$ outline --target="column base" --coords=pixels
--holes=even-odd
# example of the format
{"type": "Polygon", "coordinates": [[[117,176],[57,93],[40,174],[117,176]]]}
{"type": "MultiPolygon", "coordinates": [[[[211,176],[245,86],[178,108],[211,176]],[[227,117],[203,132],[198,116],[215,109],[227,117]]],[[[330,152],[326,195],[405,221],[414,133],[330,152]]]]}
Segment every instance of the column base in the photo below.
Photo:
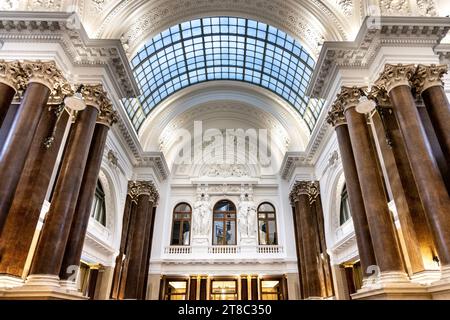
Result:
{"type": "Polygon", "coordinates": [[[424,270],[424,271],[416,273],[410,276],[411,280],[411,282],[424,285],[429,285],[432,283],[441,279],[441,272],[438,270],[424,270]]]}
{"type": "Polygon", "coordinates": [[[450,266],[443,266],[441,269],[441,278],[437,281],[433,282],[429,287],[428,291],[429,291],[434,301],[435,300],[450,300],[450,266]]]}
{"type": "Polygon", "coordinates": [[[0,300],[86,300],[87,298],[77,291],[70,290],[61,286],[60,285],[59,277],[54,275],[30,275],[27,279],[25,283],[20,286],[11,288],[0,288],[0,300]]]}
{"type": "Polygon", "coordinates": [[[24,280],[22,278],[14,276],[8,275],[0,275],[0,289],[12,288],[21,286],[24,284],[24,280]]]}
{"type": "Polygon", "coordinates": [[[355,293],[351,295],[353,300],[427,300],[431,299],[431,295],[427,290],[426,286],[411,282],[406,274],[402,272],[382,272],[375,280],[371,278],[364,279],[362,288],[355,293]]]}

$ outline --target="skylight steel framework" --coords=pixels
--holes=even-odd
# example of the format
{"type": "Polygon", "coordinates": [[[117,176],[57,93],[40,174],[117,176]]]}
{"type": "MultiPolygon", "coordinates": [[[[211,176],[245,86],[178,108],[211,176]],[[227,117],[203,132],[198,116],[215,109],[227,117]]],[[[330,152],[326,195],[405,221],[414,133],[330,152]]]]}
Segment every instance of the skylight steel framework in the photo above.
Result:
{"type": "Polygon", "coordinates": [[[263,87],[275,93],[291,104],[302,116],[311,131],[314,127],[323,105],[322,101],[306,97],[305,93],[311,78],[315,62],[303,48],[300,43],[284,32],[266,24],[248,19],[228,17],[213,17],[193,20],[172,27],[154,37],[135,56],[131,62],[135,76],[142,94],[138,99],[131,99],[122,101],[134,127],[138,131],[147,116],[159,103],[172,94],[191,85],[212,80],[225,80],[242,81],[263,87]]]}

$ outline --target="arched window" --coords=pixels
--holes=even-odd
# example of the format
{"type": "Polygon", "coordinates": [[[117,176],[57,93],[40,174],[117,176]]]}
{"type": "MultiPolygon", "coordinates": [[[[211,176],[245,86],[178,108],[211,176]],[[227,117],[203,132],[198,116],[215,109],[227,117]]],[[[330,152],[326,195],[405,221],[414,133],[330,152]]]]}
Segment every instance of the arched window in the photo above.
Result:
{"type": "Polygon", "coordinates": [[[227,200],[222,200],[217,202],[213,210],[213,245],[236,245],[236,207],[231,201],[227,200]]]}
{"type": "Polygon", "coordinates": [[[172,230],[171,245],[189,245],[190,243],[191,218],[192,214],[192,210],[190,205],[186,203],[180,203],[174,208],[173,217],[173,223],[172,230]]]}
{"type": "Polygon", "coordinates": [[[341,193],[340,212],[340,225],[342,225],[351,218],[351,213],[349,205],[348,195],[346,187],[346,185],[344,185],[344,186],[341,193]]]}
{"type": "Polygon", "coordinates": [[[100,223],[104,226],[106,226],[106,219],[105,198],[105,194],[103,190],[103,188],[100,182],[101,181],[97,181],[97,187],[96,185],[95,195],[91,210],[91,217],[100,223]]]}
{"type": "Polygon", "coordinates": [[[259,244],[262,245],[278,245],[277,236],[277,229],[276,224],[275,209],[273,205],[266,202],[259,205],[258,210],[258,222],[259,244]]]}

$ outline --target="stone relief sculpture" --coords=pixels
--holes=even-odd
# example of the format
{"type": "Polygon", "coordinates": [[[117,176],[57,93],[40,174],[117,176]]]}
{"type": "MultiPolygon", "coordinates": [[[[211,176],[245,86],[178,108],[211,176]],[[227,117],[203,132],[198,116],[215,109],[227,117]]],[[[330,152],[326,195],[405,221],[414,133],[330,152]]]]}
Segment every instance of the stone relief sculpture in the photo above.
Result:
{"type": "Polygon", "coordinates": [[[245,194],[241,194],[240,201],[238,207],[238,227],[240,239],[241,244],[256,244],[256,235],[257,213],[256,206],[252,199],[251,195],[245,194]]]}
{"type": "Polygon", "coordinates": [[[212,210],[210,202],[209,195],[205,194],[199,194],[196,201],[193,206],[193,237],[195,243],[195,238],[199,238],[203,239],[208,238],[211,230],[211,226],[212,210]]]}
{"type": "Polygon", "coordinates": [[[238,227],[240,239],[248,237],[248,205],[244,195],[243,193],[240,197],[240,201],[238,207],[238,227]]]}

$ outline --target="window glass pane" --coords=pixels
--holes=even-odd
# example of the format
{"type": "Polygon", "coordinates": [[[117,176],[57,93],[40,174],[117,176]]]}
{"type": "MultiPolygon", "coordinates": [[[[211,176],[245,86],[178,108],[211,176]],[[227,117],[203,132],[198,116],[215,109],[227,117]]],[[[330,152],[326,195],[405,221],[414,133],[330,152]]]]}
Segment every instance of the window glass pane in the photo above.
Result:
{"type": "Polygon", "coordinates": [[[253,20],[229,17],[214,17],[188,21],[172,27],[155,36],[131,60],[133,71],[143,95],[138,98],[139,105],[131,101],[137,99],[124,99],[123,103],[133,125],[138,132],[147,115],[165,98],[189,85],[208,80],[243,80],[270,90],[282,97],[296,109],[305,120],[307,126],[311,131],[324,105],[323,100],[311,99],[305,96],[315,62],[296,39],[273,27],[253,20]],[[308,107],[299,108],[303,104],[308,107]],[[177,81],[184,76],[183,81],[177,81]],[[298,84],[294,85],[296,79],[298,84]]]}
{"type": "Polygon", "coordinates": [[[213,245],[220,245],[224,243],[223,239],[224,239],[223,221],[214,221],[213,236],[213,245]]]}
{"type": "Polygon", "coordinates": [[[229,245],[235,245],[236,243],[236,236],[235,221],[227,221],[226,226],[227,230],[226,231],[226,244],[229,245]]]}
{"type": "Polygon", "coordinates": [[[259,224],[259,239],[260,245],[266,245],[267,243],[267,225],[265,221],[261,221],[260,219],[259,224]]]}
{"type": "Polygon", "coordinates": [[[172,238],[171,245],[181,245],[180,232],[181,225],[180,221],[174,221],[173,225],[172,234],[172,238]]]}
{"type": "Polygon", "coordinates": [[[190,222],[185,221],[183,224],[183,245],[189,245],[190,239],[190,222]]]}
{"type": "Polygon", "coordinates": [[[276,225],[274,220],[269,220],[271,221],[268,221],[269,230],[268,237],[269,245],[277,245],[277,238],[276,225]]]}
{"type": "Polygon", "coordinates": [[[264,203],[259,206],[259,211],[268,212],[273,212],[275,211],[273,206],[270,204],[268,203],[264,203]]]}

